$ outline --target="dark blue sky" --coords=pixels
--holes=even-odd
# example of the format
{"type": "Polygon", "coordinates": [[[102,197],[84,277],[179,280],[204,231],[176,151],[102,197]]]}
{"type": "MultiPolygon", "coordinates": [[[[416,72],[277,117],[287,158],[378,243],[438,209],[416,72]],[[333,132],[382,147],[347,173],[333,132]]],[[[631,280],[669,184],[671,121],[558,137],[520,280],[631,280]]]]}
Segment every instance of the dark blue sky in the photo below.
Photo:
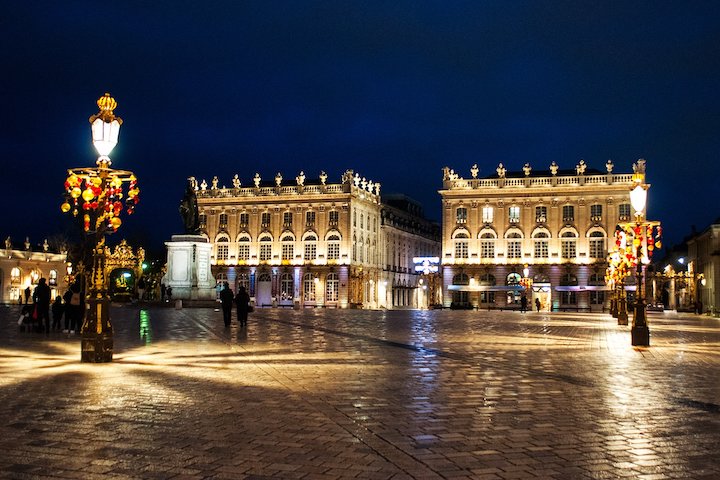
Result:
{"type": "Polygon", "coordinates": [[[482,175],[493,174],[498,161],[517,171],[527,161],[538,171],[553,162],[570,169],[581,159],[599,170],[611,158],[619,171],[630,171],[633,161],[646,157],[651,184],[649,216],[665,223],[666,240],[676,241],[720,216],[716,185],[720,176],[720,13],[716,2],[505,2],[460,1],[390,2],[204,2],[179,0],[146,2],[16,2],[0,16],[3,73],[0,79],[0,156],[5,180],[0,195],[5,208],[0,234],[37,241],[65,228],[59,207],[66,167],[92,165],[96,157],[90,141],[88,117],[96,112],[95,100],[107,90],[119,101],[116,113],[124,119],[112,166],[135,171],[140,179],[141,204],[116,235],[157,245],[182,229],[177,209],[187,175],[208,179],[217,174],[227,186],[236,172],[246,185],[257,170],[266,179],[279,171],[291,179],[302,169],[311,178],[324,169],[336,181],[347,167],[383,184],[383,192],[403,192],[421,201],[429,218],[440,219],[441,167],[448,165],[467,178],[471,164],[478,163],[482,175]]]}

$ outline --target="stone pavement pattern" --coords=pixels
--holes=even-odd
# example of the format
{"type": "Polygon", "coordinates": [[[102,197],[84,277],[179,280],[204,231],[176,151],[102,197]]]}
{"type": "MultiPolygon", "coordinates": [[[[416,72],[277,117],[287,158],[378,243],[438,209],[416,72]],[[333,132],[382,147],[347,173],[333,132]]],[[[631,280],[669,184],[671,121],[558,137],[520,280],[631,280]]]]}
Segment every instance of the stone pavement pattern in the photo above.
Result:
{"type": "Polygon", "coordinates": [[[130,306],[111,310],[115,331],[115,356],[112,364],[80,364],[79,339],[60,333],[18,333],[16,307],[0,307],[0,478],[85,479],[173,478],[178,479],[338,479],[687,478],[720,478],[720,320],[664,313],[650,316],[653,347],[638,350],[630,346],[629,327],[618,327],[608,315],[445,311],[259,310],[252,314],[248,329],[223,329],[221,313],[208,309],[139,308],[130,306]]]}

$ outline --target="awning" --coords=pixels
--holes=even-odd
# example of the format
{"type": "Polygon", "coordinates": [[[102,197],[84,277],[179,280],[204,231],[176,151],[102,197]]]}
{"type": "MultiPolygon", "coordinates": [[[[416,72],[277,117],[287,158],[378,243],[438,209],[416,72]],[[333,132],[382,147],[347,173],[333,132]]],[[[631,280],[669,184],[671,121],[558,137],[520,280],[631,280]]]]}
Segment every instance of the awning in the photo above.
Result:
{"type": "Polygon", "coordinates": [[[520,285],[508,286],[474,285],[449,285],[447,290],[454,291],[479,292],[482,291],[524,291],[526,288],[520,285]]]}
{"type": "Polygon", "coordinates": [[[561,291],[559,292],[568,291],[575,291],[573,292],[582,291],[607,291],[611,289],[605,285],[601,285],[599,286],[558,286],[554,287],[556,291],[561,291]]]}

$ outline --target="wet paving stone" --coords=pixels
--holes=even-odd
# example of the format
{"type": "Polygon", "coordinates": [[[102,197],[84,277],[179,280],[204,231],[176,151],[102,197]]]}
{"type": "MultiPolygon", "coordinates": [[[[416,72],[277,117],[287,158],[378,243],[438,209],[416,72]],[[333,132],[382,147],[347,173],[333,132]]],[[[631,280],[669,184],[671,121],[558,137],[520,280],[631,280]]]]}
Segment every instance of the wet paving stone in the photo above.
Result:
{"type": "Polygon", "coordinates": [[[454,311],[256,310],[247,328],[224,328],[220,312],[209,309],[175,309],[158,306],[114,306],[111,312],[115,333],[114,362],[106,364],[80,364],[79,337],[51,331],[50,335],[18,332],[16,307],[0,307],[0,478],[327,479],[720,478],[720,321],[714,318],[671,314],[651,314],[652,347],[630,347],[630,331],[608,315],[454,311]]]}

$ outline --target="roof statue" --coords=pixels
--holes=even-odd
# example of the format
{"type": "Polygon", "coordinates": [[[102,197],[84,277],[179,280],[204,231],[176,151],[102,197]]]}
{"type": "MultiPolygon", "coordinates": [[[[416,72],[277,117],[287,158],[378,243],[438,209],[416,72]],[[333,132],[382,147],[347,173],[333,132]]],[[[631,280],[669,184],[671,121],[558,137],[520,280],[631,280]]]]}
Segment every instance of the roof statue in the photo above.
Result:
{"type": "Polygon", "coordinates": [[[188,178],[186,189],[182,200],[179,207],[179,211],[183,221],[186,234],[195,234],[199,233],[199,218],[198,205],[194,185],[194,178],[188,178]]]}

